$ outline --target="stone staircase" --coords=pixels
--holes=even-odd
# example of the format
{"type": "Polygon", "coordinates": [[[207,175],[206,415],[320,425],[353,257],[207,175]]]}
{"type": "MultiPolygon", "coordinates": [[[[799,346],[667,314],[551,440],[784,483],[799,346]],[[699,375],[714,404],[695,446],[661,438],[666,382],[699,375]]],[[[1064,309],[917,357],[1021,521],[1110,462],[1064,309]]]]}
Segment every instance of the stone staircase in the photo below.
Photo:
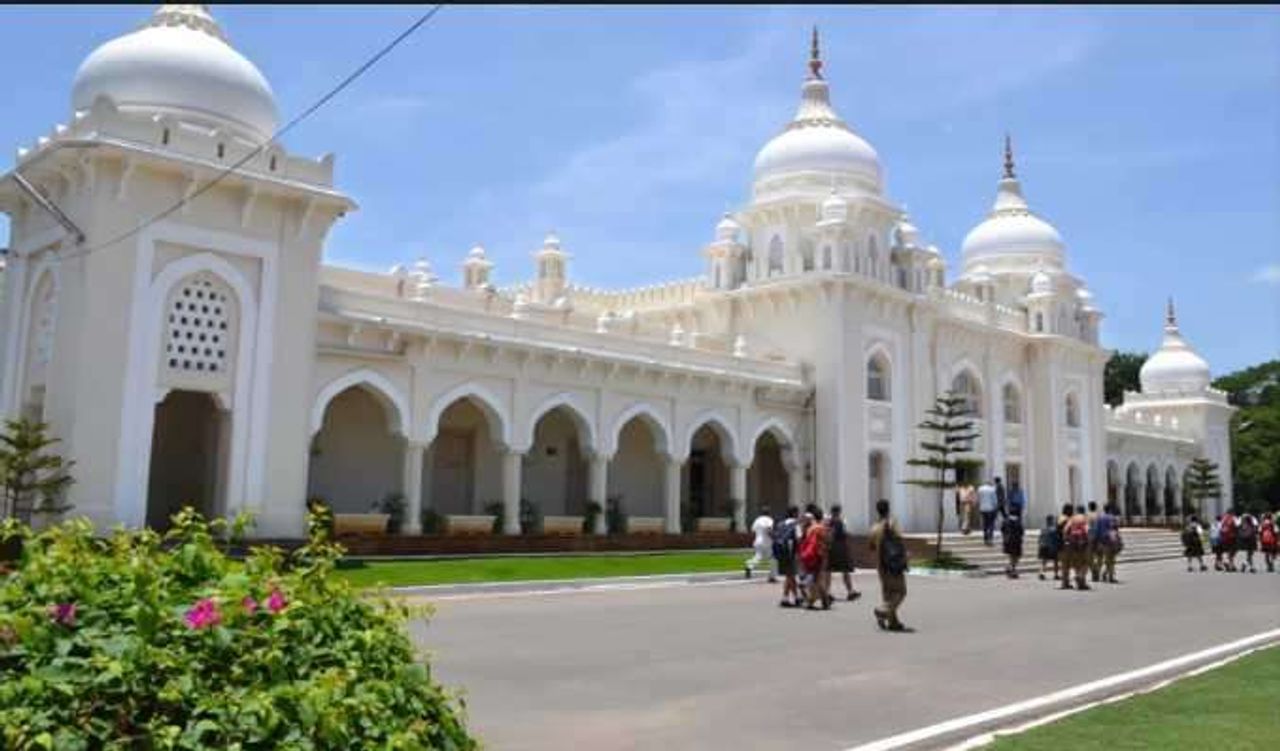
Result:
{"type": "MultiPolygon", "coordinates": [[[[1122,527],[1121,532],[1124,543],[1124,548],[1118,559],[1118,564],[1175,559],[1181,558],[1183,551],[1179,532],[1161,528],[1122,527]]],[[[983,544],[981,530],[979,529],[967,536],[952,533],[944,535],[944,549],[974,566],[976,571],[986,574],[1004,574],[1007,560],[1003,553],[1001,538],[997,530],[991,548],[983,544]]],[[[1023,555],[1018,568],[1020,573],[1025,574],[1040,570],[1037,557],[1039,530],[1028,530],[1024,538],[1023,555]]],[[[915,537],[926,537],[932,546],[933,536],[917,535],[915,537]]],[[[1205,546],[1207,552],[1208,544],[1206,539],[1205,546]]]]}

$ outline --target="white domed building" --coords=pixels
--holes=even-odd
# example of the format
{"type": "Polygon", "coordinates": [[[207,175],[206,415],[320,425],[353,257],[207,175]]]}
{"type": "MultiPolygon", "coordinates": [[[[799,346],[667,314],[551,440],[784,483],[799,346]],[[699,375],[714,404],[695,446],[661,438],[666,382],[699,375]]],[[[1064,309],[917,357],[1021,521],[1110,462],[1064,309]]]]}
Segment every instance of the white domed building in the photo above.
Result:
{"type": "MultiPolygon", "coordinates": [[[[16,170],[0,182],[0,208],[11,218],[11,250],[6,260],[0,410],[46,420],[77,468],[70,503],[97,523],[164,526],[174,509],[189,502],[212,514],[254,511],[260,536],[300,536],[307,497],[324,497],[340,514],[360,514],[389,493],[404,495],[408,536],[444,519],[449,529],[484,528],[499,514],[505,532],[518,535],[520,500],[538,505],[550,529],[578,530],[594,505],[620,504],[633,531],[739,530],[761,504],[842,503],[855,527],[869,524],[875,499],[891,498],[904,525],[922,530],[933,526],[934,496],[902,483],[921,436],[915,427],[940,391],[955,390],[968,398],[981,434],[969,453],[982,477],[999,476],[1024,487],[1033,515],[1065,502],[1174,495],[1190,459],[1207,454],[1230,477],[1226,400],[1208,385],[1208,368],[1183,341],[1170,312],[1165,344],[1142,371],[1143,390],[1112,411],[1102,404],[1101,313],[1081,280],[1070,273],[1064,237],[1024,200],[1009,145],[993,211],[963,240],[961,276],[948,284],[944,256],[890,196],[877,150],[836,111],[815,35],[797,112],[755,156],[750,203],[718,219],[702,252],[706,275],[638,289],[596,290],[571,281],[572,238],[530,239],[532,277],[502,286],[482,245],[455,253],[463,286],[444,285],[424,257],[376,274],[321,263],[326,231],[356,204],[333,185],[333,157],[294,156],[273,139],[281,118],[269,84],[203,5],[165,5],[140,27],[91,51],[75,76],[68,121],[20,152],[16,170]]],[[[1129,516],[1166,517],[1178,509],[1140,504],[1129,516]]]]}

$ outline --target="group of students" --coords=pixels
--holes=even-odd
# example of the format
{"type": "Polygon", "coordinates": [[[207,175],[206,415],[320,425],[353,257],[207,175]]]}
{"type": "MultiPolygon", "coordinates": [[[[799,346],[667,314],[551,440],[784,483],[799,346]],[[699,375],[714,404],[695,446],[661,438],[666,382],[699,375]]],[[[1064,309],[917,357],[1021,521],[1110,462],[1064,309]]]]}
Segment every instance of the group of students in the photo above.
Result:
{"type": "MultiPolygon", "coordinates": [[[[1086,506],[1065,504],[1057,517],[1047,515],[1039,536],[1038,557],[1040,564],[1039,579],[1045,581],[1048,570],[1052,568],[1054,582],[1060,580],[1062,589],[1072,589],[1072,579],[1077,590],[1091,589],[1088,581],[1118,583],[1115,573],[1116,560],[1125,545],[1120,532],[1119,511],[1115,504],[1108,504],[1100,509],[1095,501],[1086,506]]],[[[1011,537],[1005,532],[1005,552],[1010,555],[1010,576],[1016,578],[1016,566],[1021,554],[1021,530],[1016,530],[1016,556],[1010,552],[1011,537]]]]}
{"type": "MultiPolygon", "coordinates": [[[[1274,572],[1276,558],[1280,551],[1280,531],[1277,527],[1277,519],[1270,513],[1264,514],[1261,522],[1252,514],[1231,508],[1226,514],[1216,516],[1209,530],[1210,547],[1214,557],[1214,567],[1216,571],[1256,573],[1254,557],[1259,548],[1263,552],[1265,568],[1269,572],[1274,572]],[[1244,559],[1237,568],[1237,555],[1244,553],[1244,559]]],[[[1182,537],[1188,572],[1193,571],[1193,560],[1198,561],[1200,571],[1205,571],[1203,539],[1204,529],[1197,516],[1191,515],[1183,530],[1182,537]]]]}
{"type": "MultiPolygon", "coordinates": [[[[753,556],[744,563],[746,578],[751,578],[754,569],[769,564],[769,583],[783,577],[781,607],[830,610],[835,599],[832,590],[832,573],[841,573],[846,601],[853,601],[862,596],[852,584],[853,561],[852,540],[843,519],[841,506],[835,505],[826,515],[817,504],[808,504],[803,511],[797,506],[790,506],[783,517],[775,521],[765,506],[752,524],[753,556]]],[[[884,602],[874,612],[877,623],[882,629],[898,631],[906,629],[896,614],[906,594],[905,576],[907,565],[906,545],[895,522],[889,515],[889,503],[882,500],[877,502],[878,521],[871,531],[870,546],[877,558],[884,602]]]]}

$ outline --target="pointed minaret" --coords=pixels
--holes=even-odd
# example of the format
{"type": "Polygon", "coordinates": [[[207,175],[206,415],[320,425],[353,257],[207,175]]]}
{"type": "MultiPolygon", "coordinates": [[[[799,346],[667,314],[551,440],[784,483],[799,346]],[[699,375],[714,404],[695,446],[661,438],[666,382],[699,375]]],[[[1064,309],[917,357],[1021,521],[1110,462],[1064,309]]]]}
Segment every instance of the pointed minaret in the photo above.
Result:
{"type": "Polygon", "coordinates": [[[1176,315],[1173,298],[1170,296],[1167,301],[1166,318],[1165,325],[1166,331],[1173,329],[1176,333],[1177,329],[1176,315]]]}
{"type": "Polygon", "coordinates": [[[1004,179],[1016,179],[1012,146],[1010,134],[1006,133],[1005,138],[1004,167],[1004,179]]]}
{"type": "Polygon", "coordinates": [[[821,71],[823,64],[820,52],[820,44],[818,27],[814,25],[812,32],[810,58],[809,62],[810,76],[813,79],[822,79],[821,71]]]}

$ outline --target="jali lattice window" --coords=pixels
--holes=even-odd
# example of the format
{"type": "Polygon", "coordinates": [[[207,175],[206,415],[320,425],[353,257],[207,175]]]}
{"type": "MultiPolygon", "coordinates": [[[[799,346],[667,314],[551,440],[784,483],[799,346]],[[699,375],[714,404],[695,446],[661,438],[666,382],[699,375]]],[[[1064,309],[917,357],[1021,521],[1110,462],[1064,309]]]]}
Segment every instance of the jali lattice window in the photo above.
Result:
{"type": "Polygon", "coordinates": [[[229,367],[231,347],[235,333],[235,305],[234,296],[228,286],[214,275],[201,273],[190,277],[176,286],[168,301],[164,357],[167,369],[187,374],[220,374],[226,372],[229,367]]]}

